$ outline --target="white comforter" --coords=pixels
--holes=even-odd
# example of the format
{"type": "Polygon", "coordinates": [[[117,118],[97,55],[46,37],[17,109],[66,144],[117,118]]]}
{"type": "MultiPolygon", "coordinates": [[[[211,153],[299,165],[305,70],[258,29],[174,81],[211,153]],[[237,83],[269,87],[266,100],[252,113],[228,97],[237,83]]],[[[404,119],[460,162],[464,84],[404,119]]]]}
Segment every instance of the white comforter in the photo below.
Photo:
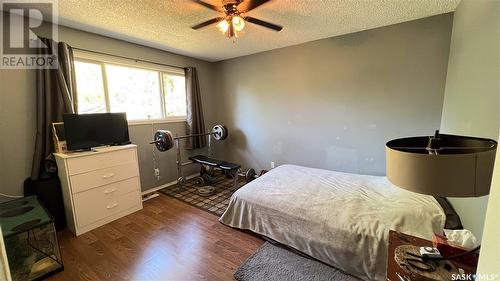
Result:
{"type": "Polygon", "coordinates": [[[390,229],[425,238],[430,240],[434,232],[442,233],[445,221],[445,215],[434,197],[409,192],[393,186],[385,177],[350,174],[290,165],[282,165],[246,185],[233,194],[228,208],[220,219],[222,223],[235,228],[247,229],[299,250],[315,258],[365,280],[385,280],[388,234],[390,229]]]}

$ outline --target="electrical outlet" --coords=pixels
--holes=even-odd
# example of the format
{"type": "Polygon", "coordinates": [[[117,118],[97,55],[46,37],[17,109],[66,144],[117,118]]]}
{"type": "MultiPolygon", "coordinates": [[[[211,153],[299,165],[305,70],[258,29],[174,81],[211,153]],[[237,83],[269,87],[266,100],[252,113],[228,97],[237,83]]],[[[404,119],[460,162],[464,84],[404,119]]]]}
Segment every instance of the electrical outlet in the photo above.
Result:
{"type": "Polygon", "coordinates": [[[159,168],[155,168],[154,171],[154,173],[155,177],[159,177],[160,176],[160,172],[159,168]]]}
{"type": "Polygon", "coordinates": [[[271,161],[270,163],[271,169],[274,169],[275,167],[275,162],[271,161]]]}

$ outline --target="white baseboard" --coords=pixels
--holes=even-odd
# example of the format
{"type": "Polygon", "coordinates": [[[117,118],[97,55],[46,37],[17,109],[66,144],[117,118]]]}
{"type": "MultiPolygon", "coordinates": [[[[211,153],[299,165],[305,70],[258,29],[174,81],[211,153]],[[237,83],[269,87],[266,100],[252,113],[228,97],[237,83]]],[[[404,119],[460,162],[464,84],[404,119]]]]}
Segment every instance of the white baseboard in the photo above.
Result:
{"type": "MultiPolygon", "coordinates": [[[[142,196],[159,191],[160,190],[177,184],[177,180],[171,182],[158,186],[159,187],[154,187],[146,190],[141,193],[142,196]]],[[[198,173],[187,176],[186,179],[188,180],[196,177],[199,176],[199,173],[198,173]]]]}

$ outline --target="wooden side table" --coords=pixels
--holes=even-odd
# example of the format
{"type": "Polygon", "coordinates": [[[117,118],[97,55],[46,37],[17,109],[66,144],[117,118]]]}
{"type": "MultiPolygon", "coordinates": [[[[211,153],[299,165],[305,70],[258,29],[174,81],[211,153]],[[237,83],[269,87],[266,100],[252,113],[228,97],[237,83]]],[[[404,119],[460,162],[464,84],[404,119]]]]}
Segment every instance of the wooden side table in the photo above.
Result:
{"type": "Polygon", "coordinates": [[[442,277],[445,275],[460,274],[475,274],[476,269],[470,266],[456,262],[446,261],[442,261],[436,262],[437,270],[433,272],[423,272],[403,264],[397,261],[401,258],[395,258],[395,253],[401,253],[402,245],[408,245],[408,248],[412,247],[416,249],[418,247],[432,246],[432,241],[427,240],[391,230],[389,234],[389,242],[387,264],[387,270],[386,281],[417,281],[440,280],[444,280],[448,281],[452,278],[442,277]],[[446,262],[448,265],[444,266],[446,262]]]}

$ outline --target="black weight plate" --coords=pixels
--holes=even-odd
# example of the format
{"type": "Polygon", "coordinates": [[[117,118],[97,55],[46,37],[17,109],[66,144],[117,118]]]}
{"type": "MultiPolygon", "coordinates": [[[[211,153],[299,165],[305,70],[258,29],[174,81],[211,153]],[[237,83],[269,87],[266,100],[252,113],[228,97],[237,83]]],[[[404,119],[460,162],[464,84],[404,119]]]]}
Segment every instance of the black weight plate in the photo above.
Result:
{"type": "Polygon", "coordinates": [[[245,179],[247,183],[248,183],[254,180],[256,176],[256,173],[254,169],[252,168],[248,170],[245,174],[245,179]]]}
{"type": "Polygon", "coordinates": [[[204,174],[202,177],[204,181],[205,184],[209,184],[213,181],[212,177],[208,174],[204,174]]]}
{"type": "Polygon", "coordinates": [[[170,150],[174,145],[172,133],[170,131],[164,130],[157,130],[154,136],[154,142],[158,150],[162,152],[170,150]]]}

